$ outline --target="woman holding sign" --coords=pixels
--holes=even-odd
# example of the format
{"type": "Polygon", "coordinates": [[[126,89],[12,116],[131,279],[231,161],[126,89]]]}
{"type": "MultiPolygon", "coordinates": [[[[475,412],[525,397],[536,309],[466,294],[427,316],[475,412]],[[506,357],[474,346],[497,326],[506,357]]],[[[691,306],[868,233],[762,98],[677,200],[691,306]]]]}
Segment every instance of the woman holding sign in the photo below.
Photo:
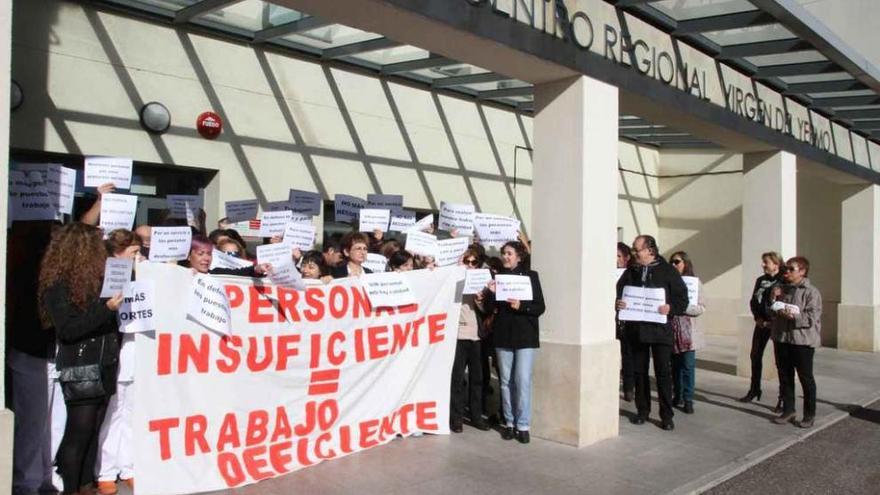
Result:
{"type": "Polygon", "coordinates": [[[38,296],[41,320],[45,326],[54,326],[59,343],[56,363],[67,409],[67,420],[56,462],[63,480],[65,493],[76,493],[93,482],[99,432],[110,397],[115,393],[119,353],[118,330],[116,314],[122,302],[122,293],[107,299],[98,298],[101,290],[106,254],[101,229],[81,223],[71,223],[56,231],[43,259],[39,276],[38,296]]]}
{"type": "Polygon", "coordinates": [[[641,235],[634,240],[632,248],[635,263],[622,274],[617,284],[617,307],[619,319],[626,322],[624,332],[632,347],[635,376],[635,401],[638,414],[631,419],[632,424],[644,424],[649,417],[651,405],[650,398],[649,364],[652,355],[660,406],[661,427],[666,431],[674,430],[672,400],[671,361],[674,339],[669,317],[684,315],[688,305],[688,290],[679,273],[659,255],[659,249],[653,236],[641,235]]]}
{"type": "Polygon", "coordinates": [[[702,314],[705,310],[701,281],[695,276],[692,263],[687,253],[679,250],[670,257],[670,262],[688,284],[696,285],[696,301],[689,300],[685,315],[673,317],[671,321],[673,333],[673,349],[672,362],[673,384],[673,405],[681,408],[687,414],[693,414],[693,394],[695,386],[695,374],[696,364],[695,351],[702,346],[702,338],[694,319],[702,314]]]}
{"type": "Polygon", "coordinates": [[[787,260],[784,277],[786,284],[781,287],[776,287],[771,295],[775,301],[771,308],[774,315],[772,327],[772,337],[775,349],[783,400],[783,410],[781,415],[772,421],[777,424],[785,424],[794,420],[796,415],[795,406],[795,387],[794,380],[796,372],[801,383],[804,400],[802,421],[798,424],[805,429],[813,426],[816,407],[816,384],[813,374],[813,362],[815,350],[821,343],[822,298],[819,291],[807,277],[810,265],[806,258],[798,256],[787,260]]]}
{"type": "Polygon", "coordinates": [[[516,240],[505,244],[501,249],[503,268],[496,277],[496,281],[489,284],[490,300],[495,305],[496,315],[493,324],[494,341],[499,367],[499,378],[501,391],[502,409],[505,423],[502,432],[502,439],[509,440],[515,437],[522,444],[529,443],[531,386],[531,374],[535,355],[539,345],[539,327],[538,318],[546,311],[538,273],[527,269],[524,264],[528,255],[525,246],[516,240]],[[525,278],[530,282],[532,295],[531,300],[498,297],[505,292],[503,285],[497,280],[503,275],[511,275],[525,278]]]}

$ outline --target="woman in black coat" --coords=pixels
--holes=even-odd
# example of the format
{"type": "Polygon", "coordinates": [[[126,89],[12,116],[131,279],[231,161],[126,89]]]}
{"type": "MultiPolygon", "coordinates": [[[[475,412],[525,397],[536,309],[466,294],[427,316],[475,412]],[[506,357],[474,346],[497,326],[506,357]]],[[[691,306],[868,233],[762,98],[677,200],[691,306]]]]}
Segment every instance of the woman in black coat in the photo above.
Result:
{"type": "Polygon", "coordinates": [[[63,437],[58,452],[56,462],[64,484],[64,493],[76,493],[93,482],[99,432],[109,399],[115,392],[119,352],[118,329],[116,314],[122,301],[122,295],[118,294],[108,299],[99,298],[107,255],[99,228],[80,223],[72,223],[58,229],[54,234],[41,264],[38,295],[41,318],[45,326],[54,326],[60,346],[55,362],[61,376],[67,411],[67,418],[63,437]],[[95,365],[100,369],[100,385],[78,393],[76,387],[85,383],[72,381],[66,371],[95,365]]]}
{"type": "MultiPolygon", "coordinates": [[[[528,276],[531,282],[533,296],[531,301],[521,301],[513,299],[499,301],[492,297],[497,312],[492,326],[494,342],[499,368],[499,376],[504,424],[501,436],[506,440],[515,438],[522,443],[529,443],[531,387],[531,375],[536,352],[539,347],[539,325],[538,318],[545,312],[545,305],[538,273],[526,268],[527,251],[522,243],[516,241],[506,243],[501,249],[503,268],[498,274],[528,276]]],[[[489,287],[493,297],[497,286],[492,283],[489,287]]]]}

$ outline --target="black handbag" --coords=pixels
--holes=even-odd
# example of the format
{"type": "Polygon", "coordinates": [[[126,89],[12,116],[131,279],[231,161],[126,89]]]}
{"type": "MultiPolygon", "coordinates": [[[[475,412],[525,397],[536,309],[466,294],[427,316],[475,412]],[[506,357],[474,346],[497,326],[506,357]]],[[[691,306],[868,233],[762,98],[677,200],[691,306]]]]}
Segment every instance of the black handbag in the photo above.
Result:
{"type": "Polygon", "coordinates": [[[56,360],[60,383],[65,401],[80,401],[100,398],[107,395],[101,374],[104,351],[104,336],[95,337],[73,344],[60,344],[56,360]]]}

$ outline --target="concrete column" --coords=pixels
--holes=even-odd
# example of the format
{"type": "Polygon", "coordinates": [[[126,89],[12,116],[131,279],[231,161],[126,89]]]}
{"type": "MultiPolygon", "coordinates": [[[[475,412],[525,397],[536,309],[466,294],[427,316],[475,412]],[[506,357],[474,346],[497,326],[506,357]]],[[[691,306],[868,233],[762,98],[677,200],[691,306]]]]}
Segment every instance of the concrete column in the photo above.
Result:
{"type": "Polygon", "coordinates": [[[841,302],[838,307],[838,348],[842,349],[872,352],[880,352],[880,186],[869,185],[842,201],[841,224],[841,302]]]}
{"type": "MultiPolygon", "coordinates": [[[[796,156],[787,152],[746,153],[743,158],[744,171],[742,221],[742,306],[746,313],[738,316],[738,338],[737,375],[751,377],[751,366],[750,355],[754,321],[747,308],[755,280],[761,273],[761,253],[776,250],[783,258],[794,256],[796,251],[797,194],[796,156]]],[[[768,345],[764,355],[763,379],[772,379],[776,377],[775,360],[772,353],[772,345],[768,345]]]]}
{"type": "MultiPolygon", "coordinates": [[[[0,73],[0,134],[0,204],[0,224],[7,225],[9,128],[10,106],[11,54],[12,0],[0,0],[0,73]]],[[[0,493],[12,493],[12,456],[13,416],[3,403],[5,395],[4,386],[5,352],[0,352],[0,455],[0,493]]],[[[6,270],[7,238],[6,229],[0,229],[0,283],[5,286],[6,270]]],[[[5,320],[0,320],[0,350],[5,351],[5,320]]],[[[6,308],[6,292],[0,292],[0,307],[6,308]]]]}
{"type": "Polygon", "coordinates": [[[618,89],[585,76],[535,86],[535,163],[532,194],[533,268],[539,272],[548,309],[541,321],[541,348],[535,365],[533,395],[533,435],[581,447],[618,434],[619,411],[618,392],[619,368],[619,349],[615,336],[613,301],[615,297],[615,256],[617,233],[618,89]]]}

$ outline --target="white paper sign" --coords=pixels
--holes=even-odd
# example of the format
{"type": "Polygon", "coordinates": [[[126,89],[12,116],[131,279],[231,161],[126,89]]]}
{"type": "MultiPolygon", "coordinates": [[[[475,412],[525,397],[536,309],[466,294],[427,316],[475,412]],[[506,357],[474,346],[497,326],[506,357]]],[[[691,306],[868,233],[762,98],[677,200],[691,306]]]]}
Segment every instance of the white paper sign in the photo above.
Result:
{"type": "Polygon", "coordinates": [[[111,193],[107,193],[102,195],[99,227],[108,233],[116,229],[126,229],[131,230],[135,220],[137,205],[137,196],[111,193]]]}
{"type": "Polygon", "coordinates": [[[407,233],[413,231],[422,232],[432,227],[434,218],[433,214],[429,214],[416,222],[411,228],[406,231],[407,233]]]}
{"type": "Polygon", "coordinates": [[[216,332],[229,335],[231,328],[231,311],[223,284],[209,275],[199,274],[194,277],[187,315],[200,324],[216,332]]]}
{"type": "Polygon", "coordinates": [[[500,274],[495,276],[496,288],[496,300],[501,301],[505,301],[508,299],[515,299],[521,301],[531,301],[533,297],[531,281],[530,277],[520,275],[500,274]]]}
{"type": "Polygon", "coordinates": [[[154,281],[141,281],[139,282],[127,282],[123,290],[123,300],[117,316],[121,333],[135,333],[155,330],[153,319],[153,311],[155,300],[154,281]]]}
{"type": "Polygon", "coordinates": [[[390,210],[386,209],[380,209],[364,208],[360,210],[359,219],[359,231],[364,232],[372,232],[377,229],[383,232],[387,231],[390,218],[390,210]]]}
{"type": "Polygon", "coordinates": [[[187,259],[192,243],[192,231],[190,227],[186,226],[180,226],[176,227],[151,227],[151,242],[149,254],[149,260],[156,262],[178,261],[187,259]]]}
{"type": "Polygon", "coordinates": [[[658,307],[666,304],[665,297],[665,291],[661,288],[647,288],[631,286],[624,286],[622,294],[622,299],[626,304],[626,308],[618,312],[618,319],[621,321],[639,321],[665,324],[668,316],[658,313],[658,307]]]}
{"type": "Polygon", "coordinates": [[[210,269],[218,268],[235,269],[246,268],[254,265],[248,260],[229,255],[215,248],[212,252],[212,259],[210,269]]]}
{"type": "Polygon", "coordinates": [[[507,242],[517,240],[520,227],[520,221],[513,218],[491,214],[475,213],[474,218],[474,228],[481,243],[486,246],[493,247],[501,247],[507,242]]]}
{"type": "Polygon", "coordinates": [[[292,217],[292,212],[288,210],[283,210],[281,211],[268,211],[263,213],[260,218],[260,236],[265,237],[282,236],[285,230],[292,217]]]}
{"type": "Polygon", "coordinates": [[[406,237],[405,250],[415,255],[419,255],[437,257],[437,240],[436,236],[416,231],[409,231],[406,237]]]}
{"type": "Polygon", "coordinates": [[[688,290],[688,294],[689,304],[694,306],[699,304],[699,280],[697,277],[689,276],[683,276],[682,278],[686,285],[688,290]]]}
{"type": "Polygon", "coordinates": [[[280,266],[286,263],[292,263],[292,247],[286,243],[278,243],[274,244],[268,244],[257,246],[256,250],[257,256],[257,264],[263,264],[268,263],[274,266],[280,266]]]}
{"type": "Polygon", "coordinates": [[[465,282],[463,292],[463,294],[476,294],[482,291],[492,279],[491,271],[488,269],[467,269],[465,275],[465,282]]]}
{"type": "Polygon", "coordinates": [[[307,251],[313,249],[316,235],[316,227],[311,224],[289,222],[286,227],[283,238],[283,242],[293,248],[297,248],[303,251],[307,251]]]}
{"type": "Polygon", "coordinates": [[[437,266],[445,266],[457,264],[461,256],[467,249],[470,243],[469,237],[458,237],[442,240],[437,242],[437,251],[436,262],[437,266]]]}
{"type": "Polygon", "coordinates": [[[312,216],[316,216],[320,215],[322,203],[320,194],[315,192],[306,191],[291,189],[289,193],[289,204],[292,211],[305,214],[312,216]]]}
{"type": "Polygon", "coordinates": [[[774,311],[779,312],[787,310],[789,311],[794,315],[800,315],[800,309],[797,305],[788,304],[780,301],[776,301],[772,304],[770,309],[774,311]]]}
{"type": "Polygon", "coordinates": [[[228,201],[225,204],[225,215],[228,219],[230,223],[249,220],[257,218],[258,214],[258,209],[259,203],[257,199],[250,200],[228,201]]]}
{"type": "Polygon", "coordinates": [[[362,266],[370,270],[374,273],[386,272],[388,259],[384,256],[380,254],[374,253],[368,253],[366,259],[363,263],[362,266]]]}
{"type": "Polygon", "coordinates": [[[289,201],[276,201],[272,202],[267,202],[266,207],[263,211],[267,212],[291,211],[291,210],[289,201]]]}
{"type": "Polygon", "coordinates": [[[382,273],[366,274],[360,277],[361,282],[373,307],[393,307],[409,305],[416,302],[415,296],[408,282],[401,273],[395,272],[386,272],[382,273]]]}
{"type": "Polygon", "coordinates": [[[403,196],[394,194],[367,194],[367,207],[377,209],[388,209],[394,214],[398,213],[403,208],[403,196]]]}
{"type": "Polygon", "coordinates": [[[415,218],[415,212],[407,210],[399,210],[398,212],[392,213],[389,231],[405,232],[415,226],[416,221],[415,218]]]}
{"type": "Polygon", "coordinates": [[[275,284],[300,290],[304,289],[305,285],[300,273],[296,268],[291,259],[286,262],[278,265],[273,264],[269,279],[275,284]]]}
{"type": "Polygon", "coordinates": [[[438,225],[438,229],[450,231],[456,229],[458,234],[462,236],[473,236],[475,209],[472,204],[460,204],[441,202],[438,225]]]}
{"type": "Polygon", "coordinates": [[[40,164],[24,163],[14,163],[12,167],[16,170],[22,170],[27,175],[35,171],[40,173],[46,189],[54,206],[60,213],[67,214],[71,214],[72,212],[76,181],[76,170],[53,163],[40,164]]]}
{"type": "Polygon", "coordinates": [[[107,183],[113,183],[117,189],[121,189],[125,190],[130,189],[131,183],[133,160],[129,158],[90,156],[86,156],[84,164],[84,187],[97,187],[107,183]]]}
{"type": "Polygon", "coordinates": [[[203,202],[201,197],[197,195],[184,195],[170,194],[166,196],[167,205],[170,211],[169,218],[185,218],[189,223],[193,223],[198,209],[203,207],[203,202]]]}
{"type": "Polygon", "coordinates": [[[335,211],[334,218],[336,222],[349,223],[353,223],[358,217],[360,210],[366,206],[366,201],[362,199],[353,196],[342,194],[336,194],[334,198],[334,209],[335,211]]]}
{"type": "Polygon", "coordinates": [[[9,170],[9,202],[10,210],[9,215],[10,219],[23,221],[42,220],[54,220],[58,218],[58,209],[47,189],[41,174],[36,171],[27,172],[16,170],[9,170]]]}
{"type": "Polygon", "coordinates": [[[108,257],[105,262],[105,269],[102,289],[99,297],[104,298],[109,298],[124,292],[123,291],[125,284],[131,281],[133,265],[133,260],[129,258],[122,258],[108,257]]]}

